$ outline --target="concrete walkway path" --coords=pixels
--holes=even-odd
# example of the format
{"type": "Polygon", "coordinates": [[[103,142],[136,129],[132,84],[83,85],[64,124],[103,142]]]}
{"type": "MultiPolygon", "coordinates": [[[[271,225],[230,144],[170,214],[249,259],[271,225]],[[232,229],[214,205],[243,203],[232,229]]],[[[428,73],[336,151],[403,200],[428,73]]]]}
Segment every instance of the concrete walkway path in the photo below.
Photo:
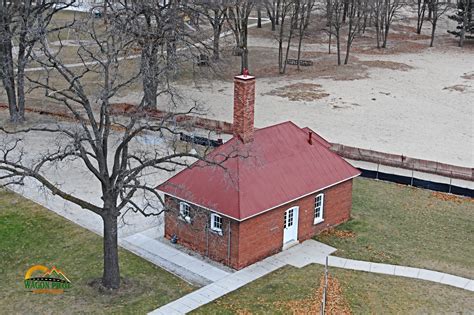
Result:
{"type": "Polygon", "coordinates": [[[137,233],[119,240],[120,245],[130,251],[145,259],[182,278],[187,281],[201,286],[206,285],[219,280],[230,275],[231,273],[220,268],[197,257],[192,256],[169,245],[146,235],[146,231],[143,233],[137,233]]]}
{"type": "Polygon", "coordinates": [[[224,295],[236,290],[241,287],[251,282],[272,272],[281,267],[289,264],[295,267],[301,268],[313,263],[324,264],[328,255],[328,265],[333,267],[391,275],[399,276],[430,281],[448,285],[467,290],[474,291],[474,280],[424,269],[393,265],[374,263],[354,260],[330,256],[337,249],[313,240],[308,240],[287,250],[267,258],[250,266],[220,279],[212,283],[155,310],[149,314],[163,314],[172,315],[185,314],[215,300],[224,295]]]}

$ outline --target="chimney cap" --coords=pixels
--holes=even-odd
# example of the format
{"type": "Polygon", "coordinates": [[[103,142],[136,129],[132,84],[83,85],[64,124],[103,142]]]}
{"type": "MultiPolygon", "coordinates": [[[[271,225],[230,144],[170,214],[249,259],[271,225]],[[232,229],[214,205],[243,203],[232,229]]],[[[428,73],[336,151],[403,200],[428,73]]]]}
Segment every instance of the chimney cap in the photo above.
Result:
{"type": "Polygon", "coordinates": [[[243,80],[250,80],[255,78],[255,76],[251,76],[249,73],[249,70],[246,68],[244,68],[241,75],[239,75],[235,76],[235,78],[243,80]]]}
{"type": "Polygon", "coordinates": [[[236,75],[235,78],[241,80],[245,80],[243,81],[255,79],[255,76],[248,75],[244,75],[242,74],[240,75],[236,75]]]}

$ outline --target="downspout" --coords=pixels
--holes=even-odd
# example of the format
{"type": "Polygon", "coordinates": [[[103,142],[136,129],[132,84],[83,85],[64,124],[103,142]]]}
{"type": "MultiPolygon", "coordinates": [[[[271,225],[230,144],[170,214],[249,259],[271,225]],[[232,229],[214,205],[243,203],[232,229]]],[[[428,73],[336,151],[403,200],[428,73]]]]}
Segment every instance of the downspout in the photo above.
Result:
{"type": "Polygon", "coordinates": [[[209,236],[208,238],[209,234],[209,225],[208,227],[210,219],[209,216],[206,221],[207,221],[206,226],[205,224],[206,229],[205,227],[206,235],[206,256],[209,257],[209,236]]]}
{"type": "Polygon", "coordinates": [[[227,256],[228,264],[230,267],[231,263],[231,221],[229,218],[228,231],[228,241],[227,256]]]}

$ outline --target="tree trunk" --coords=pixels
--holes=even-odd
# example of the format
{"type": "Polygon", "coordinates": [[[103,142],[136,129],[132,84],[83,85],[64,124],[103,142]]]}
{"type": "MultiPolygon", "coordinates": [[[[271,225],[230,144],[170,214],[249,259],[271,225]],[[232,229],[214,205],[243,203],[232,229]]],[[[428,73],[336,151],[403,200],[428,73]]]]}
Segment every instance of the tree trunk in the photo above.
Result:
{"type": "Polygon", "coordinates": [[[348,64],[350,51],[352,41],[351,37],[352,27],[352,22],[353,24],[352,19],[354,17],[350,16],[349,19],[350,19],[349,24],[349,28],[347,37],[346,48],[346,53],[344,63],[346,65],[348,64]]]}
{"type": "Polygon", "coordinates": [[[349,3],[348,0],[344,0],[343,11],[342,23],[345,23],[346,21],[347,14],[348,10],[349,3]]]}
{"type": "Polygon", "coordinates": [[[7,96],[9,109],[10,121],[14,123],[17,123],[21,121],[21,117],[18,110],[16,92],[15,75],[13,67],[13,46],[10,39],[6,38],[1,41],[0,54],[0,58],[2,70],[1,69],[2,75],[2,82],[7,96]]]}
{"type": "Polygon", "coordinates": [[[430,47],[433,47],[434,42],[435,32],[437,24],[437,19],[435,18],[433,18],[432,25],[431,39],[430,43],[430,47]]]}
{"type": "Polygon", "coordinates": [[[380,25],[378,16],[377,16],[375,21],[376,37],[377,48],[379,49],[380,47],[380,25]]]}
{"type": "Polygon", "coordinates": [[[241,73],[243,73],[243,70],[249,68],[248,61],[248,48],[247,44],[248,36],[248,28],[247,21],[246,21],[242,23],[242,27],[243,33],[241,37],[241,47],[240,47],[242,52],[241,59],[241,73]]]}
{"type": "MultiPolygon", "coordinates": [[[[27,62],[26,49],[24,43],[26,42],[26,38],[22,39],[20,39],[19,44],[18,58],[17,73],[17,95],[16,93],[17,99],[17,114],[18,112],[17,122],[24,122],[25,104],[25,70],[27,62]]],[[[25,36],[26,37],[26,33],[25,36]]]]}
{"type": "Polygon", "coordinates": [[[120,288],[120,272],[119,268],[118,245],[118,240],[117,217],[115,211],[112,209],[107,209],[103,217],[104,229],[104,245],[104,269],[103,273],[102,284],[105,288],[113,290],[120,288]]]}
{"type": "Polygon", "coordinates": [[[142,74],[142,78],[144,94],[144,108],[157,109],[158,77],[155,72],[158,66],[158,58],[156,50],[157,48],[154,43],[149,42],[142,46],[142,52],[141,58],[142,74]]]}
{"type": "Polygon", "coordinates": [[[340,37],[339,28],[336,28],[336,41],[337,55],[338,65],[341,65],[341,56],[340,41],[340,37]]]}
{"type": "Polygon", "coordinates": [[[302,30],[300,30],[298,46],[297,57],[297,70],[300,70],[300,66],[301,50],[302,46],[303,36],[304,35],[302,30]]]}
{"type": "Polygon", "coordinates": [[[219,60],[220,58],[220,53],[219,49],[220,43],[221,25],[219,26],[214,27],[213,44],[213,60],[219,60]]]}
{"type": "Polygon", "coordinates": [[[294,8],[294,13],[293,11],[294,18],[291,19],[291,28],[294,29],[298,29],[298,19],[300,12],[299,14],[300,8],[300,3],[299,1],[295,1],[294,8]]]}
{"type": "Polygon", "coordinates": [[[387,46],[387,42],[389,31],[389,25],[387,22],[383,31],[383,41],[382,48],[386,48],[387,46]]]}
{"type": "Polygon", "coordinates": [[[269,18],[271,22],[271,30],[274,31],[276,30],[276,26],[275,19],[274,17],[269,16],[269,18]]]}
{"type": "Polygon", "coordinates": [[[332,37],[332,24],[330,24],[329,34],[328,43],[328,54],[331,54],[332,37]]]}
{"type": "Polygon", "coordinates": [[[257,28],[262,28],[262,23],[261,12],[261,8],[259,5],[257,9],[257,14],[258,18],[257,19],[257,28]]]}
{"type": "Polygon", "coordinates": [[[426,6],[425,0],[418,0],[417,5],[418,3],[418,10],[417,29],[417,34],[421,34],[424,18],[426,6]]]}
{"type": "Polygon", "coordinates": [[[241,73],[243,73],[244,69],[248,69],[248,52],[246,47],[242,49],[241,60],[241,73]]]}
{"type": "Polygon", "coordinates": [[[280,17],[280,10],[281,0],[277,0],[276,10],[275,19],[275,24],[278,25],[279,25],[280,21],[279,23],[280,17]]]}
{"type": "Polygon", "coordinates": [[[290,21],[290,29],[287,43],[286,52],[284,60],[283,69],[283,74],[286,73],[287,62],[290,48],[291,44],[291,42],[293,34],[292,21],[290,21]]]}
{"type": "Polygon", "coordinates": [[[282,74],[283,74],[283,48],[282,41],[280,38],[278,45],[278,57],[279,73],[282,74]]]}

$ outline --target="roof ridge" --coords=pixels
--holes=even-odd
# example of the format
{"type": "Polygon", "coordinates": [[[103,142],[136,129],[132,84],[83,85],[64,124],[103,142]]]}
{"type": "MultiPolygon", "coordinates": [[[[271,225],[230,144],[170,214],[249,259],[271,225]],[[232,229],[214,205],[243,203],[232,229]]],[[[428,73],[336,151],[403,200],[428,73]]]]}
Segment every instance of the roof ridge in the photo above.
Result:
{"type": "MultiPolygon", "coordinates": [[[[194,168],[198,163],[202,162],[208,164],[205,166],[210,166],[210,165],[206,159],[208,156],[212,154],[217,155],[218,152],[225,149],[228,145],[236,139],[235,135],[232,138],[225,142],[224,143],[213,150],[204,157],[204,159],[196,158],[196,161],[195,161],[189,165],[186,166],[182,169],[178,171],[172,176],[162,183],[156,186],[157,187],[154,188],[159,190],[161,188],[159,187],[164,185],[168,182],[180,176],[185,170],[194,168]]],[[[188,158],[191,156],[183,156],[188,158]]],[[[183,157],[182,155],[181,158],[183,157]]]]}
{"type": "Polygon", "coordinates": [[[289,123],[294,125],[296,126],[292,121],[288,120],[283,122],[282,122],[272,125],[260,128],[255,128],[255,132],[256,132],[267,129],[275,127],[282,125],[287,124],[289,123]]]}

